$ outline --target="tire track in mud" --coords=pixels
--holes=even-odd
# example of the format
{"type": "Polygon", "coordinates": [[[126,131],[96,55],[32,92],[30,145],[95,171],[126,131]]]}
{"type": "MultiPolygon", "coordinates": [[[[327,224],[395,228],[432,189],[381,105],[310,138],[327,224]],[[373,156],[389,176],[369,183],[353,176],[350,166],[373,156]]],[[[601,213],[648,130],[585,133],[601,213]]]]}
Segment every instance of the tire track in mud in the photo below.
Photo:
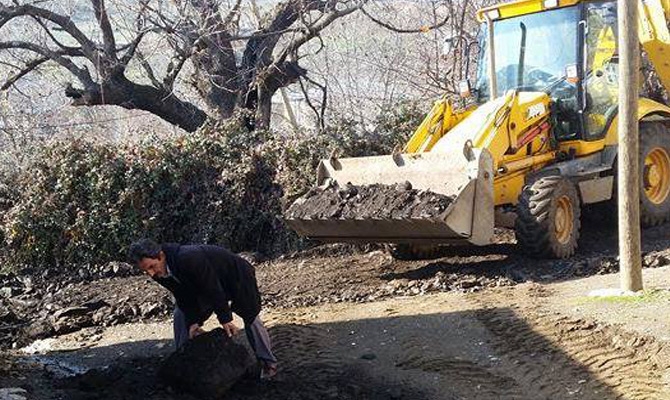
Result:
{"type": "Polygon", "coordinates": [[[663,381],[663,374],[667,367],[667,351],[654,340],[619,331],[614,327],[598,326],[593,323],[556,314],[535,312],[522,314],[511,308],[495,308],[482,303],[482,308],[475,312],[475,316],[494,336],[493,346],[510,367],[508,373],[530,390],[532,398],[558,399],[563,398],[598,399],[670,399],[670,393],[663,381]]]}
{"type": "Polygon", "coordinates": [[[478,399],[518,399],[523,398],[522,391],[514,380],[507,377],[498,375],[487,369],[487,366],[483,366],[467,360],[449,359],[438,357],[411,356],[395,364],[397,368],[409,370],[419,370],[424,372],[440,374],[453,384],[455,390],[459,392],[459,388],[469,388],[468,393],[476,392],[478,399]]]}
{"type": "Polygon", "coordinates": [[[325,343],[329,340],[328,333],[325,329],[310,325],[288,324],[271,328],[270,333],[274,351],[280,362],[280,367],[283,373],[302,377],[307,376],[316,382],[329,382],[340,373],[343,363],[336,354],[329,350],[333,346],[329,346],[325,343]]]}
{"type": "Polygon", "coordinates": [[[264,394],[263,400],[272,399],[311,400],[317,399],[368,400],[425,399],[426,397],[412,388],[387,382],[381,382],[371,376],[364,370],[343,358],[335,343],[336,341],[329,329],[322,326],[290,324],[270,328],[270,333],[276,355],[279,361],[279,379],[269,392],[264,394]]]}
{"type": "MultiPolygon", "coordinates": [[[[480,349],[470,349],[471,353],[463,349],[471,340],[476,338],[477,333],[467,329],[463,332],[449,330],[445,331],[444,327],[456,327],[460,318],[467,317],[466,313],[446,319],[427,322],[419,332],[409,332],[399,338],[397,347],[400,351],[396,359],[395,367],[402,370],[433,374],[438,374],[443,384],[443,388],[453,392],[449,398],[460,399],[464,398],[489,399],[522,399],[524,391],[515,380],[496,370],[493,366],[494,362],[489,359],[485,359],[487,351],[480,349]],[[456,346],[449,344],[449,335],[454,335],[454,341],[461,344],[456,346]]],[[[396,330],[392,325],[390,329],[396,330]]]]}

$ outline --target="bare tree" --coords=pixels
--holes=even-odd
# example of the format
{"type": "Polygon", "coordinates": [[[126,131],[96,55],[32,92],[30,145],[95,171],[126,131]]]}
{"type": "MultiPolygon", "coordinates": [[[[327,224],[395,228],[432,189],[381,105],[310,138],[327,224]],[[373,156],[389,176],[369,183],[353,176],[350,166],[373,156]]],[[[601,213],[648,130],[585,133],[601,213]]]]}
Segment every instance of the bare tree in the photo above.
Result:
{"type": "Polygon", "coordinates": [[[454,52],[446,57],[442,55],[444,38],[450,35],[460,18],[455,17],[463,0],[455,1],[434,0],[406,1],[397,0],[389,2],[368,2],[361,11],[336,23],[322,36],[328,50],[310,59],[308,68],[313,82],[302,82],[311,89],[314,104],[310,106],[321,120],[322,110],[322,91],[315,82],[328,88],[328,114],[333,115],[343,115],[362,123],[371,122],[381,111],[395,106],[402,101],[425,101],[426,106],[437,97],[452,91],[451,79],[458,79],[452,64],[460,55],[454,52]]]}
{"type": "Polygon", "coordinates": [[[2,82],[1,89],[6,90],[16,85],[18,81],[50,64],[68,72],[74,79],[64,90],[74,106],[114,105],[148,111],[188,131],[193,131],[203,124],[209,115],[218,118],[229,118],[237,108],[250,110],[249,126],[254,127],[268,127],[271,113],[271,97],[278,89],[294,82],[307,72],[299,63],[304,55],[300,53],[301,47],[319,36],[322,30],[334,21],[359,9],[368,0],[286,0],[265,11],[260,29],[249,30],[240,25],[242,0],[174,0],[169,4],[156,0],[129,2],[118,0],[109,7],[104,0],[84,0],[89,7],[96,29],[85,29],[87,20],[70,16],[58,1],[48,0],[25,2],[0,0],[0,29],[5,29],[10,40],[0,41],[0,54],[7,53],[15,72],[2,82]],[[188,73],[203,106],[179,94],[174,84],[188,73]],[[12,26],[29,26],[28,33],[14,35],[15,30],[6,30],[12,26]],[[151,38],[154,54],[146,54],[147,38],[151,38]],[[155,62],[157,53],[168,60],[162,65],[155,62]],[[133,70],[133,66],[140,66],[141,73],[133,70]]]}

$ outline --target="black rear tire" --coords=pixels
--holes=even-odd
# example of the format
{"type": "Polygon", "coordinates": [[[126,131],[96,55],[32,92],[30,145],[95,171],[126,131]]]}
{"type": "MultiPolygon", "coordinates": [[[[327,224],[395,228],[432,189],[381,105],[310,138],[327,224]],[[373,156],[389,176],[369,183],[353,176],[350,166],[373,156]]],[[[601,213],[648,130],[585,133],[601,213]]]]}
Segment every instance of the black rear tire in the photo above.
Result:
{"type": "Polygon", "coordinates": [[[581,218],[580,201],[576,187],[572,182],[559,176],[548,176],[538,178],[525,186],[519,199],[515,229],[517,241],[527,255],[542,258],[567,258],[573,256],[577,249],[581,225],[581,218]]]}

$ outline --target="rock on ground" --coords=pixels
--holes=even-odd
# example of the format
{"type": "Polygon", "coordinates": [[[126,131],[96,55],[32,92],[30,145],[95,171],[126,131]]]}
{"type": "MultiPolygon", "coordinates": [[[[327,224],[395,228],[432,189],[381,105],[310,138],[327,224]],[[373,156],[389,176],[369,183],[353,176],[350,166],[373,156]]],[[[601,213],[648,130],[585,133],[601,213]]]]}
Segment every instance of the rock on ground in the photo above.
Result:
{"type": "Polygon", "coordinates": [[[169,385],[179,390],[185,391],[204,399],[219,399],[256,364],[244,346],[236,343],[219,328],[201,335],[191,340],[167,359],[162,366],[159,373],[160,378],[169,385]]]}
{"type": "Polygon", "coordinates": [[[0,400],[27,400],[27,390],[20,388],[0,388],[0,400]]]}

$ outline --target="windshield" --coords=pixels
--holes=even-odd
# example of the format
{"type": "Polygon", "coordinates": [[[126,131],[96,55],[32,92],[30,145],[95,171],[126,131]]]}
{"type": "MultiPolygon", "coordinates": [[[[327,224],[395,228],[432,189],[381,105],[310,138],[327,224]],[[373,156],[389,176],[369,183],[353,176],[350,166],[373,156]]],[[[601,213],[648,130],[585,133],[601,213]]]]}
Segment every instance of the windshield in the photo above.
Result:
{"type": "MultiPolygon", "coordinates": [[[[545,91],[550,93],[557,87],[561,87],[566,77],[566,68],[577,65],[577,26],[579,19],[579,9],[575,6],[512,18],[494,22],[495,63],[498,95],[503,95],[507,90],[516,89],[527,91],[545,91]]],[[[487,102],[490,96],[489,89],[487,29],[485,24],[480,40],[482,52],[479,59],[476,88],[479,103],[487,102]]]]}

